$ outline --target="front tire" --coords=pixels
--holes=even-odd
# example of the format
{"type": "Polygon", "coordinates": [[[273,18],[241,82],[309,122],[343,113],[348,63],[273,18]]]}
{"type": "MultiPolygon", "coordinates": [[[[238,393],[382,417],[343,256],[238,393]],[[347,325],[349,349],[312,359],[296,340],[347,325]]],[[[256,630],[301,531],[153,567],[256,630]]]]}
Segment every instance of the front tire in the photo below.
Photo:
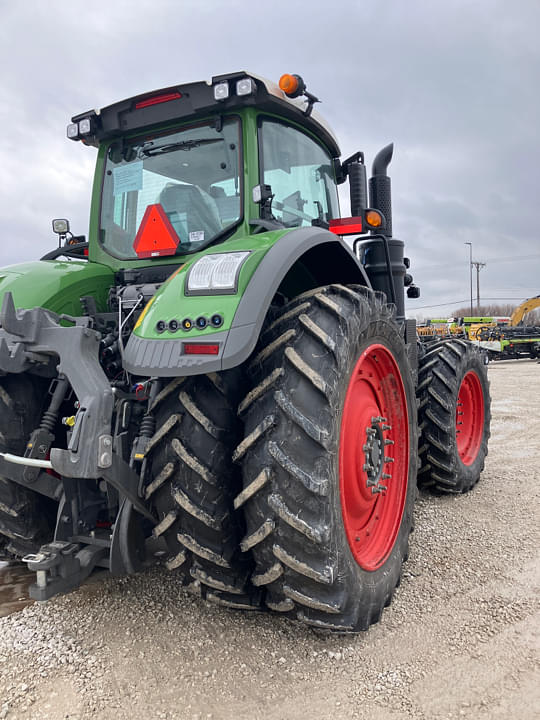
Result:
{"type": "Polygon", "coordinates": [[[421,434],[419,453],[420,463],[418,482],[420,487],[444,493],[464,493],[470,491],[476,484],[484,467],[490,433],[490,399],[486,365],[479,350],[469,342],[457,339],[441,341],[430,348],[420,361],[417,393],[419,402],[419,423],[421,434]]]}
{"type": "Polygon", "coordinates": [[[399,581],[403,561],[407,557],[415,494],[417,448],[414,385],[401,332],[382,296],[367,289],[332,285],[306,293],[287,304],[264,332],[251,365],[254,378],[253,387],[238,408],[246,422],[246,436],[235,452],[235,459],[242,462],[244,488],[234,503],[245,510],[247,530],[240,547],[246,552],[252,552],[257,566],[251,582],[266,589],[266,603],[271,609],[294,615],[304,623],[325,629],[345,631],[364,630],[379,619],[399,581]]]}

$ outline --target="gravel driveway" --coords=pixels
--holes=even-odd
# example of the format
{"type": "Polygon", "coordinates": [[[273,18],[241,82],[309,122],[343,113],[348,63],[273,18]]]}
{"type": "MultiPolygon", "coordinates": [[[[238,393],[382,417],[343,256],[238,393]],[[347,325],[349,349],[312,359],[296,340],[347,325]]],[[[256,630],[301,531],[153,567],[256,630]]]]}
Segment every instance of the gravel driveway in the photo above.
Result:
{"type": "Polygon", "coordinates": [[[539,608],[540,565],[538,561],[540,464],[540,365],[532,361],[506,361],[489,365],[493,402],[493,419],[489,458],[481,482],[471,494],[457,497],[419,496],[415,528],[401,586],[378,626],[355,636],[322,636],[282,618],[235,612],[209,605],[177,588],[173,577],[156,570],[141,576],[115,580],[105,576],[68,595],[0,619],[0,718],[137,720],[143,718],[283,720],[353,718],[376,720],[460,718],[517,720],[540,717],[539,608]]]}

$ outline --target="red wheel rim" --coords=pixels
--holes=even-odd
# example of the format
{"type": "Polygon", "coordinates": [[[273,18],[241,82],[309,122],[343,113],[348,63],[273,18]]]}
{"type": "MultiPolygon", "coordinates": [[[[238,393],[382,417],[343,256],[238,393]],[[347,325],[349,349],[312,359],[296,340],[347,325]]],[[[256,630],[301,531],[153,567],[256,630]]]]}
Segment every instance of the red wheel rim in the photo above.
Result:
{"type": "Polygon", "coordinates": [[[465,465],[472,465],[477,458],[482,442],[484,423],[484,400],[481,382],[475,371],[468,371],[464,377],[459,388],[456,412],[456,440],[458,453],[461,460],[465,465]]]}
{"type": "Polygon", "coordinates": [[[339,458],[341,510],[348,542],[355,561],[365,570],[374,571],[385,562],[395,543],[401,523],[407,491],[409,460],[409,433],[406,395],[398,366],[391,351],[381,344],[373,344],[363,351],[352,372],[344,403],[341,424],[339,458]]]}

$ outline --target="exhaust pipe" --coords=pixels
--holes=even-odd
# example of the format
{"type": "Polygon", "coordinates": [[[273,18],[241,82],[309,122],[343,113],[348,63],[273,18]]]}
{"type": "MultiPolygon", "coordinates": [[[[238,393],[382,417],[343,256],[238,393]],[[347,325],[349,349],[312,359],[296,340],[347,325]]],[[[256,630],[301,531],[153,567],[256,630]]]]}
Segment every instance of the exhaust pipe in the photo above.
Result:
{"type": "Polygon", "coordinates": [[[373,162],[372,169],[372,176],[369,180],[370,206],[381,211],[384,215],[386,220],[386,229],[381,231],[371,231],[372,237],[362,242],[362,261],[374,289],[384,292],[389,302],[395,304],[398,319],[405,318],[404,301],[405,274],[406,270],[404,262],[404,242],[392,236],[391,181],[387,173],[388,166],[392,158],[393,150],[393,144],[389,144],[378,152],[373,162]]]}
{"type": "Polygon", "coordinates": [[[384,215],[386,219],[386,228],[382,233],[388,237],[392,237],[392,217],[391,194],[391,179],[387,174],[387,170],[392,158],[393,152],[393,143],[391,143],[379,151],[373,162],[372,169],[372,176],[369,181],[370,201],[370,206],[381,211],[384,215]]]}

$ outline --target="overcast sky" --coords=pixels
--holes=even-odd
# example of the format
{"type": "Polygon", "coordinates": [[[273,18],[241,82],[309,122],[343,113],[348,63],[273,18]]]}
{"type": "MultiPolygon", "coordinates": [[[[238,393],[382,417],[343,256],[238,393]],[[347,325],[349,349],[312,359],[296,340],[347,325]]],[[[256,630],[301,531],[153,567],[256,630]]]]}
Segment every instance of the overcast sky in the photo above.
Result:
{"type": "Polygon", "coordinates": [[[469,299],[469,245],[473,242],[473,259],[487,263],[480,273],[481,297],[519,300],[540,293],[539,195],[540,191],[540,1],[381,0],[320,0],[259,2],[240,0],[111,0],[91,3],[78,0],[0,0],[1,123],[0,148],[0,266],[38,258],[57,243],[50,226],[52,217],[68,217],[75,234],[86,234],[95,150],[66,139],[65,128],[72,115],[146,91],[244,68],[277,81],[283,72],[299,73],[323,103],[317,107],[335,129],[345,157],[361,149],[370,163],[378,149],[392,140],[396,145],[390,170],[393,187],[393,233],[404,241],[422,297],[407,304],[410,314],[447,315],[469,299]]]}

